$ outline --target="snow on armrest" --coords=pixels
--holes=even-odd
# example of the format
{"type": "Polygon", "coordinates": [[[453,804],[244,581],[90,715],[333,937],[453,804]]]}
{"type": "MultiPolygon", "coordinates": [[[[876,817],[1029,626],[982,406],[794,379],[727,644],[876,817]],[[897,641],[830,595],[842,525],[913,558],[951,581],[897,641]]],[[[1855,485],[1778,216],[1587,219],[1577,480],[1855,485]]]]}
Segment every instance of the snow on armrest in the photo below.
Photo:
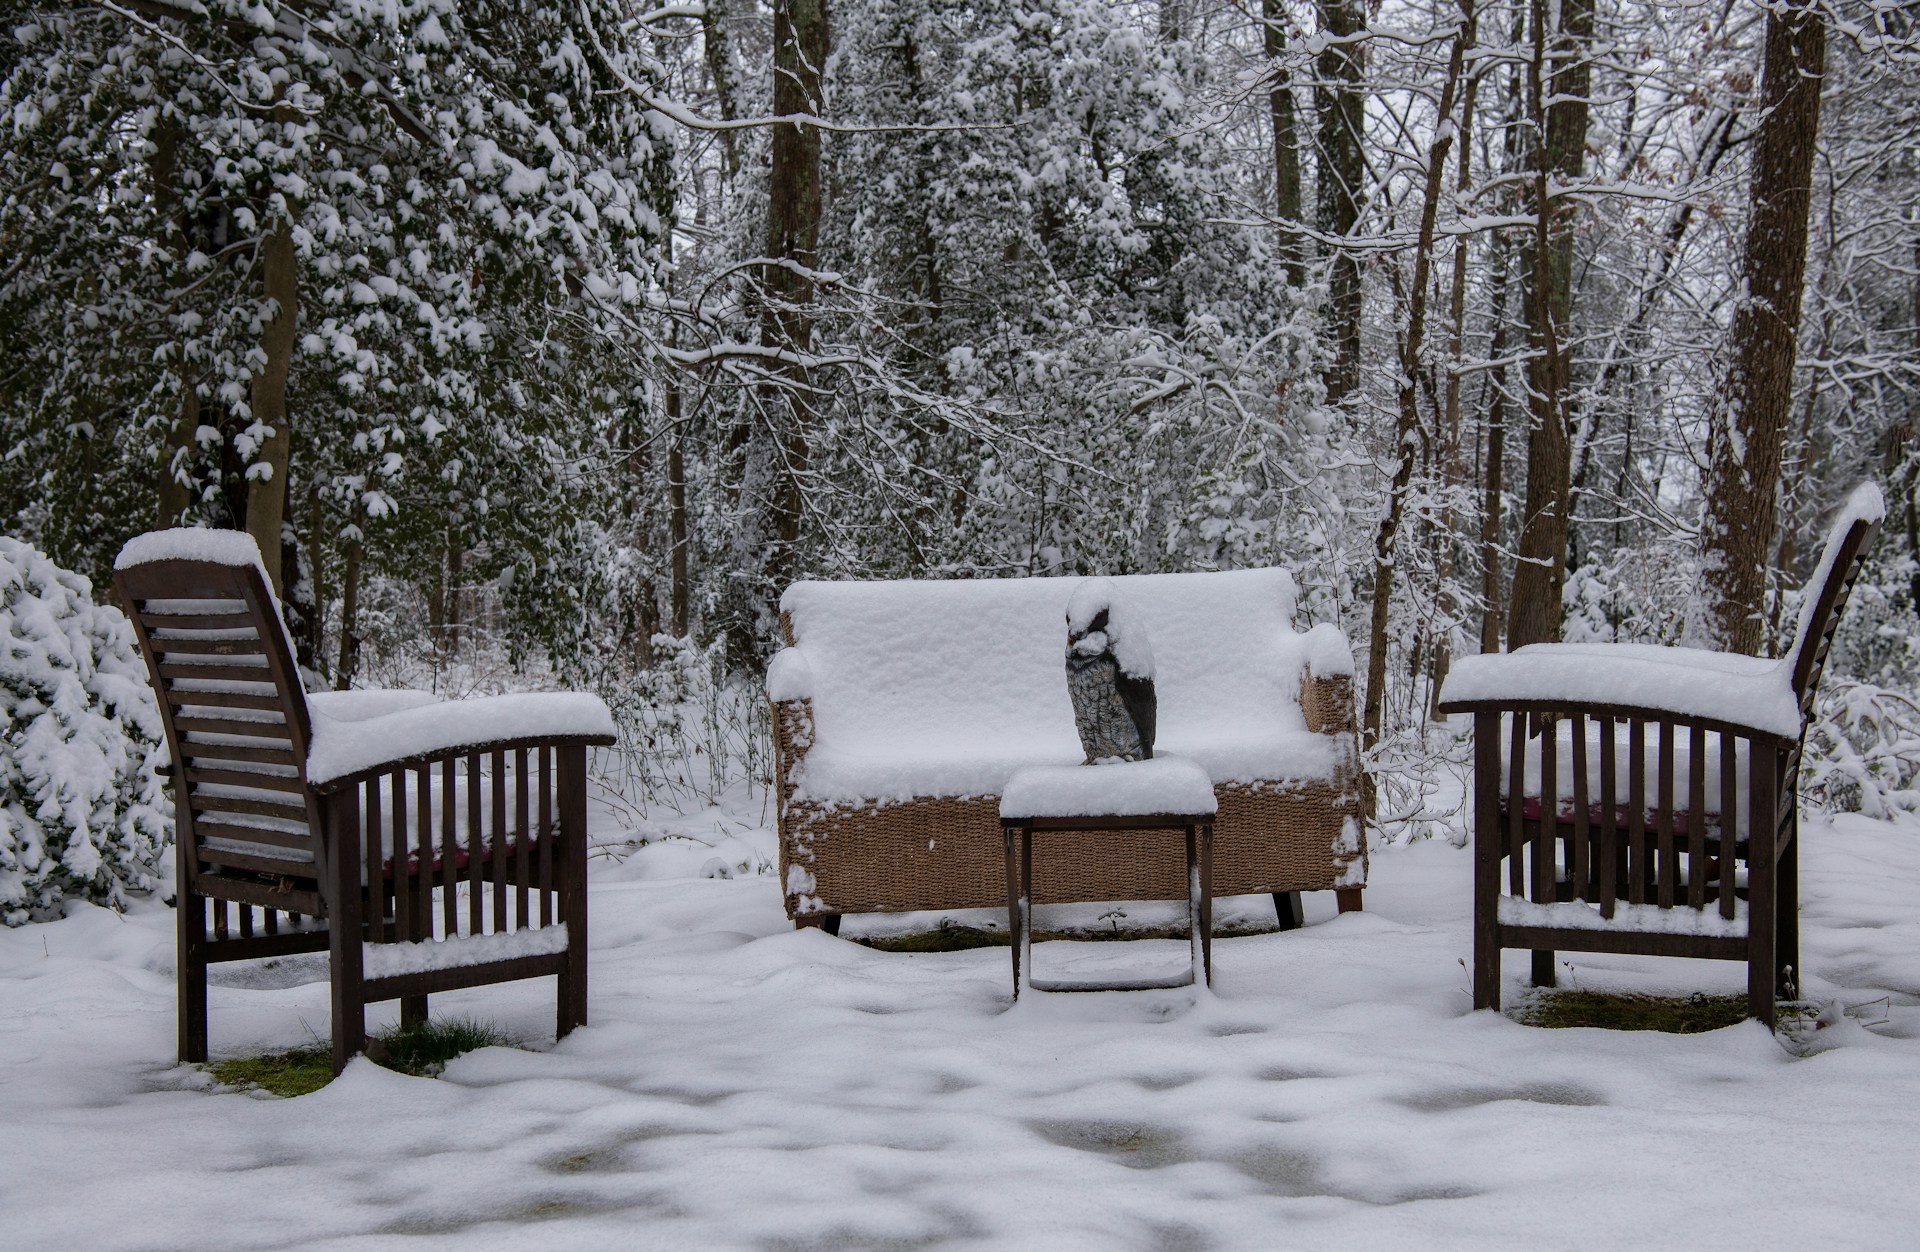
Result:
{"type": "Polygon", "coordinates": [[[814,694],[814,679],[811,667],[797,648],[789,647],[783,649],[774,656],[768,666],[766,677],[766,690],[769,701],[781,702],[811,699],[814,694]]]}
{"type": "Polygon", "coordinates": [[[434,703],[359,720],[315,719],[307,764],[308,781],[317,788],[393,763],[506,741],[568,737],[610,744],[616,735],[611,713],[600,698],[587,693],[527,693],[434,703]]]}
{"type": "Polygon", "coordinates": [[[1312,678],[1351,677],[1354,673],[1354,661],[1350,645],[1344,633],[1332,623],[1318,623],[1304,634],[1303,643],[1308,673],[1312,678]]]}
{"type": "Polygon", "coordinates": [[[1570,711],[1584,705],[1609,706],[1717,721],[1786,740],[1799,735],[1801,720],[1788,662],[1691,649],[1619,644],[1537,644],[1503,655],[1480,655],[1456,659],[1447,678],[1439,706],[1442,712],[1466,711],[1475,706],[1554,703],[1570,711]]]}
{"type": "Polygon", "coordinates": [[[342,691],[322,691],[307,694],[307,702],[311,713],[338,721],[361,721],[410,709],[443,702],[441,698],[429,692],[403,689],[353,689],[342,691]]]}

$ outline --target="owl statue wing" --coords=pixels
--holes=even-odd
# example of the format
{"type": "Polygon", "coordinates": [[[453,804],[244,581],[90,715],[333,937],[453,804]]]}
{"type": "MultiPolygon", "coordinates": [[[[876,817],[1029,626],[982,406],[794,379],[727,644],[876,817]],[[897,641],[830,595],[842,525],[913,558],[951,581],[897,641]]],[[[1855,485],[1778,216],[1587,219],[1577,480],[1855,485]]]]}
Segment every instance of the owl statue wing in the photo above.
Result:
{"type": "Polygon", "coordinates": [[[1152,759],[1157,725],[1157,699],[1153,679],[1139,678],[1118,671],[1115,676],[1118,694],[1136,729],[1142,749],[1142,759],[1152,759]]]}

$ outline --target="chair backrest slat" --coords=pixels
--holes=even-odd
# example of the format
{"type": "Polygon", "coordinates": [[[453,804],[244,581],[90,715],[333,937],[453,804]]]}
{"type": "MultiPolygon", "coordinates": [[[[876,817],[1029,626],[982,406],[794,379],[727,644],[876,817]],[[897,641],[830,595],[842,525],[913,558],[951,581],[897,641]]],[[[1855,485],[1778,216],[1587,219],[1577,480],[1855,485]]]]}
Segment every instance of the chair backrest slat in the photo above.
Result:
{"type": "Polygon", "coordinates": [[[131,619],[156,692],[174,768],[182,838],[198,865],[299,878],[317,874],[313,803],[304,777],[310,726],[306,701],[274,600],[259,566],[184,559],[150,561],[117,569],[114,582],[131,619]]]}
{"type": "Polygon", "coordinates": [[[1869,484],[1859,489],[1830,532],[1815,577],[1820,580],[1807,588],[1810,606],[1802,612],[1791,653],[1793,660],[1793,686],[1804,718],[1810,718],[1828,654],[1865,557],[1879,531],[1882,508],[1878,491],[1869,484]],[[1868,504],[1881,506],[1877,508],[1861,507],[1868,504]],[[1870,491],[1870,500],[1862,499],[1870,491]]]}

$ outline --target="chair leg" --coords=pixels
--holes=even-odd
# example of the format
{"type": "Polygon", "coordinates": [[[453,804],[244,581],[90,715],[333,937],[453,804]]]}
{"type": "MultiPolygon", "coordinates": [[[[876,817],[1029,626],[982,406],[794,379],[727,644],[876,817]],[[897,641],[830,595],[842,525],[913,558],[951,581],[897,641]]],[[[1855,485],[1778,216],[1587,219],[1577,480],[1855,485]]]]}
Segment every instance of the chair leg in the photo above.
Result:
{"type": "MultiPolygon", "coordinates": [[[[1786,846],[1781,850],[1775,869],[1775,950],[1773,956],[1774,965],[1779,974],[1777,989],[1782,999],[1798,999],[1801,979],[1799,941],[1798,837],[1797,815],[1791,821],[1791,832],[1786,846]]],[[[1789,796],[1788,803],[1797,802],[1789,796]]]]}
{"type": "Polygon", "coordinates": [[[349,788],[342,796],[328,797],[323,805],[322,826],[325,833],[326,892],[332,1031],[332,1066],[337,1075],[352,1057],[365,1049],[362,895],[358,789],[349,788]]]}
{"type": "Polygon", "coordinates": [[[344,925],[338,917],[330,920],[330,962],[332,1037],[332,1063],[335,1074],[343,1071],[350,1059],[365,1049],[365,1017],[359,927],[344,925]]]}
{"type": "Polygon", "coordinates": [[[177,910],[177,1002],[178,1056],[181,1063],[204,1063],[208,1058],[208,1004],[207,965],[204,957],[206,900],[183,889],[177,910]]]}
{"type": "Polygon", "coordinates": [[[588,1025],[588,902],[586,860],[586,783],[585,748],[573,745],[557,752],[561,846],[565,850],[562,877],[561,920],[569,927],[565,969],[557,981],[556,1042],[573,1028],[588,1025]]]}
{"type": "Polygon", "coordinates": [[[1498,805],[1500,774],[1499,747],[1500,716],[1496,713],[1478,713],[1475,717],[1474,747],[1475,763],[1473,841],[1474,859],[1474,939],[1473,1008],[1499,1010],[1502,961],[1497,909],[1505,841],[1499,827],[1498,805]]]}
{"type": "Polygon", "coordinates": [[[1342,914],[1363,911],[1363,888],[1338,888],[1336,894],[1338,912],[1342,914]]]}
{"type": "Polygon", "coordinates": [[[1299,928],[1304,924],[1300,892],[1274,892],[1272,896],[1276,910],[1279,931],[1288,931],[1299,928]]]}
{"type": "Polygon", "coordinates": [[[400,1025],[402,1029],[412,1029],[425,1026],[429,1019],[428,995],[402,997],[400,1003],[400,1025]]]}
{"type": "Polygon", "coordinates": [[[1533,986],[1551,988],[1557,985],[1556,978],[1555,961],[1556,953],[1551,950],[1533,950],[1531,954],[1531,981],[1533,986]]]}
{"type": "Polygon", "coordinates": [[[1749,848],[1748,984],[1749,1014],[1771,1026],[1775,1023],[1779,963],[1776,958],[1778,887],[1775,835],[1778,819],[1777,756],[1763,749],[1756,749],[1750,773],[1749,848]]]}

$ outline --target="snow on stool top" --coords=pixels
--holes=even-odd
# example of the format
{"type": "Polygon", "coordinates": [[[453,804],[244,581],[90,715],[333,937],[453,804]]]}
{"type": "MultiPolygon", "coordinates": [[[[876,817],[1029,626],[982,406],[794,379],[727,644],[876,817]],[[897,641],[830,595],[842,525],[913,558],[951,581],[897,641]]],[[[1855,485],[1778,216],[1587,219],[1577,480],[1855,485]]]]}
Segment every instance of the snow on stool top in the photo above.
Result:
{"type": "Polygon", "coordinates": [[[1213,815],[1217,808],[1213,785],[1207,771],[1191,760],[1162,756],[1140,761],[1089,765],[1037,766],[1017,770],[1008,782],[999,808],[1002,820],[1050,817],[1131,817],[1161,815],[1194,816],[1213,815]]]}
{"type": "Polygon", "coordinates": [[[261,553],[252,535],[244,531],[197,528],[166,529],[138,535],[128,541],[116,558],[115,569],[125,569],[148,563],[179,560],[198,561],[230,566],[262,565],[261,553]]]}

